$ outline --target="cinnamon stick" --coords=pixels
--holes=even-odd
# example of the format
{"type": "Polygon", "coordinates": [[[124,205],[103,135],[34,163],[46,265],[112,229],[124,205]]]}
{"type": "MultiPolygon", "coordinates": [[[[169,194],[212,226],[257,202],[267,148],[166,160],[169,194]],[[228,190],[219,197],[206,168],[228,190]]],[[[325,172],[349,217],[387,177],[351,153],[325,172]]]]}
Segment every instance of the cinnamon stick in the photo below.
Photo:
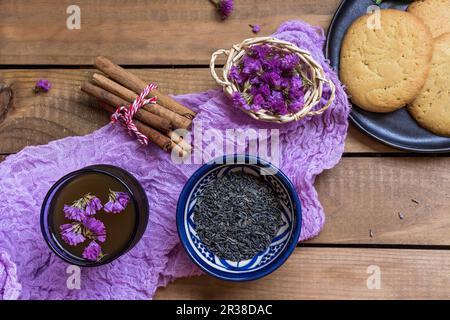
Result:
{"type": "MultiPolygon", "coordinates": [[[[138,77],[130,72],[115,64],[111,61],[103,56],[100,56],[95,59],[94,63],[96,67],[116,81],[138,94],[143,91],[147,84],[138,77]]],[[[158,102],[164,107],[190,120],[191,120],[195,117],[196,113],[190,109],[184,106],[168,96],[163,94],[159,90],[155,89],[150,92],[150,95],[158,97],[158,102]]]]}
{"type": "MultiPolygon", "coordinates": [[[[116,82],[100,74],[96,73],[92,77],[93,83],[102,88],[126,100],[131,103],[135,100],[138,95],[134,92],[130,90],[116,82]]],[[[171,123],[174,128],[181,128],[185,129],[189,127],[192,121],[170,110],[163,107],[158,104],[151,104],[153,105],[144,106],[142,109],[147,111],[160,117],[166,119],[171,123]]]]}
{"type": "MultiPolygon", "coordinates": [[[[173,150],[178,153],[179,157],[185,157],[190,150],[186,151],[181,146],[177,144],[168,137],[162,134],[156,130],[150,127],[141,121],[135,119],[134,122],[139,131],[149,138],[150,141],[154,143],[162,149],[169,152],[173,150]]],[[[110,113],[114,113],[116,109],[114,106],[119,105],[123,105],[127,103],[123,99],[112,94],[86,81],[81,88],[82,91],[102,101],[101,105],[103,109],[110,113]]]]}
{"type": "MultiPolygon", "coordinates": [[[[164,133],[168,133],[172,131],[172,126],[170,121],[157,115],[150,113],[140,108],[135,115],[135,118],[148,125],[164,133]]],[[[84,87],[86,89],[90,92],[86,92],[82,86],[82,90],[91,95],[102,101],[107,103],[112,106],[116,107],[121,106],[126,106],[130,104],[123,99],[119,97],[114,94],[87,82],[84,87]]]]}

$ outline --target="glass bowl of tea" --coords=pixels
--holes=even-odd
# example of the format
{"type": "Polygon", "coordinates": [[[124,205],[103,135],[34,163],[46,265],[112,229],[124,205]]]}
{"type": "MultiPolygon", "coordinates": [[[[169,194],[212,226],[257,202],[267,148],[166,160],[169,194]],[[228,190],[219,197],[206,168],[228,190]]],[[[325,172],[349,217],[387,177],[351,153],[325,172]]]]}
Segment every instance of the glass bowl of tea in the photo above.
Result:
{"type": "Polygon", "coordinates": [[[220,279],[234,281],[254,280],[270,274],[285,262],[295,249],[300,235],[302,217],[300,200],[290,180],[282,171],[269,162],[260,158],[247,155],[227,155],[219,158],[205,164],[190,177],[180,195],[177,207],[177,224],[179,236],[186,251],[193,261],[205,272],[220,279]]]}
{"type": "Polygon", "coordinates": [[[41,208],[41,229],[45,240],[52,251],[62,259],[71,264],[88,267],[104,265],[120,257],[136,245],[146,230],[149,214],[148,200],[145,191],[135,177],[125,170],[111,165],[93,165],[70,173],[58,180],[48,191],[41,208]]]}

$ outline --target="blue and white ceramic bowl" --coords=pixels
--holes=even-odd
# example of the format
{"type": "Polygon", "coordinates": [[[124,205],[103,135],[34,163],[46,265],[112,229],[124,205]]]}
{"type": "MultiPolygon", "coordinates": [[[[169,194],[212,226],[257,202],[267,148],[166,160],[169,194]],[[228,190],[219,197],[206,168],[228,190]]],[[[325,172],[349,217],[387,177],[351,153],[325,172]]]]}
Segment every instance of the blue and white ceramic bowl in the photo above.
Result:
{"type": "Polygon", "coordinates": [[[193,261],[203,270],[211,275],[224,280],[238,281],[253,280],[266,276],[282,265],[295,249],[300,234],[302,218],[300,200],[290,180],[277,168],[270,163],[260,158],[244,155],[231,155],[216,159],[204,165],[193,174],[186,184],[179,198],[177,209],[177,223],[178,231],[182,244],[193,261]],[[265,251],[259,253],[249,260],[237,262],[225,260],[214,255],[201,241],[195,232],[194,210],[197,199],[207,185],[213,180],[234,171],[241,171],[260,176],[276,191],[284,209],[282,218],[283,223],[271,244],[265,251]]]}

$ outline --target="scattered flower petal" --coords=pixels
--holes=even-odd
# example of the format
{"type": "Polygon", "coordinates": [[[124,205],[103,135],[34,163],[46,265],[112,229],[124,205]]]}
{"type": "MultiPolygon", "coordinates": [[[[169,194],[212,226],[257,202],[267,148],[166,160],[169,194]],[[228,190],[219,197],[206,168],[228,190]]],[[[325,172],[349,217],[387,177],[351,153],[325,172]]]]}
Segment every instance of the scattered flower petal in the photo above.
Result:
{"type": "Polygon", "coordinates": [[[218,11],[222,19],[226,19],[227,18],[232,14],[234,5],[233,0],[209,0],[214,4],[215,4],[218,11]]]}
{"type": "Polygon", "coordinates": [[[52,85],[50,81],[45,79],[39,79],[36,83],[35,88],[35,92],[47,92],[51,89],[52,85]]]}
{"type": "Polygon", "coordinates": [[[252,27],[252,32],[256,34],[260,32],[261,30],[261,26],[259,25],[250,25],[251,29],[252,27]]]}

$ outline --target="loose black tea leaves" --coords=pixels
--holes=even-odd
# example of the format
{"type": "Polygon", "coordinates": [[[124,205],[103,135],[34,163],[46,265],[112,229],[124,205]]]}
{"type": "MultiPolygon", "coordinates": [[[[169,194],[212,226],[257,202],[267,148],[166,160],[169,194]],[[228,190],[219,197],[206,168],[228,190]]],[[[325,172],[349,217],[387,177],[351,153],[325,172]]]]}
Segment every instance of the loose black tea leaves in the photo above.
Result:
{"type": "Polygon", "coordinates": [[[210,183],[199,197],[194,210],[194,219],[197,235],[210,251],[221,258],[232,261],[240,261],[250,259],[260,252],[268,248],[276,234],[282,224],[282,207],[273,189],[259,177],[241,172],[235,172],[223,176],[210,183]]]}

